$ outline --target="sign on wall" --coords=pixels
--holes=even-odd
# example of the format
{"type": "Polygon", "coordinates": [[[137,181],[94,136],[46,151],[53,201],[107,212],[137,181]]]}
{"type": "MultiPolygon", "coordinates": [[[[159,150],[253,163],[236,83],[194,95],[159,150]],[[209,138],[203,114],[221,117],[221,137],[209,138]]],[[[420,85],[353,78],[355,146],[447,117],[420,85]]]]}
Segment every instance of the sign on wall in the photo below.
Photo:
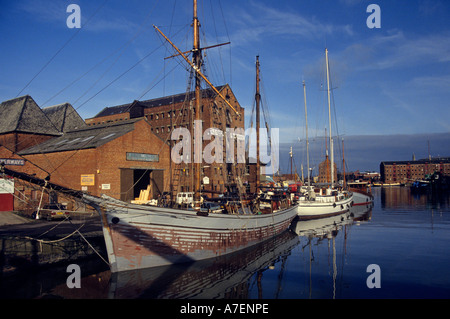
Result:
{"type": "Polygon", "coordinates": [[[86,175],[81,175],[81,185],[84,186],[94,186],[95,184],[95,175],[93,174],[84,174],[86,175]]]}
{"type": "Polygon", "coordinates": [[[158,162],[159,160],[159,155],[157,154],[136,153],[131,152],[127,152],[126,155],[126,159],[129,160],[139,161],[154,162],[158,162]]]}
{"type": "Polygon", "coordinates": [[[25,164],[25,160],[23,159],[14,159],[0,158],[0,163],[4,163],[6,165],[16,165],[23,166],[25,164]]]}
{"type": "Polygon", "coordinates": [[[4,179],[0,178],[0,194],[13,194],[14,192],[14,180],[12,179],[4,179]]]}

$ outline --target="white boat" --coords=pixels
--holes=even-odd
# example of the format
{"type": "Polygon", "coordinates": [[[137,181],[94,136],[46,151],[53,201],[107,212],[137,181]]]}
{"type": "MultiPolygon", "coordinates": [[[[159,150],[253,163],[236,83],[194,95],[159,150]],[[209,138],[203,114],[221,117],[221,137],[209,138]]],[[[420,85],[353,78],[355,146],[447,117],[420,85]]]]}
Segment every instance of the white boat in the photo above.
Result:
{"type": "Polygon", "coordinates": [[[312,219],[333,216],[348,212],[352,205],[353,201],[353,194],[354,193],[327,188],[323,194],[321,189],[318,194],[313,190],[312,190],[300,197],[297,203],[297,214],[300,219],[312,219]]]}
{"type": "Polygon", "coordinates": [[[373,204],[374,197],[372,195],[370,186],[368,182],[349,182],[351,183],[347,183],[348,188],[353,192],[353,204],[354,206],[365,205],[369,205],[373,204]]]}
{"type": "Polygon", "coordinates": [[[352,192],[344,191],[334,188],[334,167],[333,142],[331,132],[331,118],[330,95],[329,75],[328,52],[326,49],[327,82],[328,86],[328,101],[330,142],[331,154],[331,179],[330,187],[325,189],[315,189],[310,186],[310,174],[309,159],[307,115],[306,93],[305,82],[303,81],[304,98],[305,106],[306,134],[306,141],[308,173],[308,184],[306,192],[298,198],[297,214],[300,219],[310,219],[326,217],[341,214],[348,211],[352,205],[353,197],[352,192]]]}

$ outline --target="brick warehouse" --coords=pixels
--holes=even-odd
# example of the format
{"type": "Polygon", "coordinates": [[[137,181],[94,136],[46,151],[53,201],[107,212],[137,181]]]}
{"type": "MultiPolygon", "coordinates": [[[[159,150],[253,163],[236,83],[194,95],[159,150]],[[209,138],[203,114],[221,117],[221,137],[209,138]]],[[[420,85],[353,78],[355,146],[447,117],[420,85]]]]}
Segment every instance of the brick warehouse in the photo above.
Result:
{"type": "Polygon", "coordinates": [[[438,172],[442,173],[443,175],[450,176],[450,158],[433,158],[429,159],[425,159],[414,161],[388,161],[380,163],[380,169],[381,179],[383,183],[391,184],[396,183],[405,183],[425,178],[425,176],[438,172]]]}
{"type": "MultiPolygon", "coordinates": [[[[140,118],[90,127],[85,124],[66,132],[54,132],[43,141],[39,134],[38,122],[44,127],[52,123],[49,117],[43,117],[43,111],[39,107],[33,107],[28,110],[26,105],[17,120],[20,124],[11,132],[1,134],[2,141],[11,141],[10,134],[16,134],[17,145],[28,144],[38,138],[40,143],[36,143],[32,146],[16,152],[12,144],[3,142],[0,148],[0,157],[7,167],[43,178],[51,172],[51,181],[64,186],[79,190],[85,190],[97,196],[102,193],[124,200],[131,200],[138,196],[141,188],[145,189],[148,184],[152,183],[153,197],[162,192],[168,178],[167,170],[169,159],[168,146],[158,137],[151,133],[151,128],[145,118],[140,118]],[[28,130],[27,134],[20,133],[19,129],[25,122],[35,130],[28,130]]],[[[37,204],[41,192],[33,187],[27,187],[16,180],[17,185],[14,200],[14,210],[23,208],[24,199],[28,199],[37,204]]],[[[15,106],[19,105],[23,99],[29,104],[35,106],[35,102],[29,97],[15,99],[15,106]]],[[[75,111],[66,112],[66,125],[75,122],[69,120],[75,111]]],[[[4,108],[3,102],[0,107],[4,108]]]]}
{"type": "MultiPolygon", "coordinates": [[[[172,130],[178,127],[184,127],[190,130],[190,125],[195,117],[194,98],[194,92],[188,92],[160,98],[142,101],[137,101],[127,104],[105,108],[94,117],[86,120],[87,125],[93,126],[122,121],[131,118],[144,118],[150,123],[152,132],[170,145],[170,137],[172,130]]],[[[244,110],[240,105],[228,84],[216,88],[231,103],[241,116],[237,116],[226,104],[223,100],[210,89],[202,89],[201,114],[203,131],[209,128],[216,128],[224,133],[227,128],[244,128],[244,110]]],[[[223,151],[223,162],[204,165],[201,173],[203,183],[203,189],[212,193],[226,191],[225,181],[230,180],[230,175],[235,174],[243,176],[245,171],[245,164],[238,164],[234,165],[226,163],[226,152],[223,151]]],[[[193,191],[193,181],[192,177],[194,172],[192,165],[185,164],[171,165],[173,192],[193,191]]],[[[210,142],[206,139],[203,143],[203,149],[210,142]]]]}
{"type": "MultiPolygon", "coordinates": [[[[129,104],[105,108],[93,118],[83,121],[69,103],[62,104],[44,109],[40,109],[31,97],[27,96],[3,102],[0,107],[0,114],[15,113],[16,126],[9,125],[4,116],[0,121],[0,158],[9,168],[44,177],[51,172],[51,181],[71,188],[85,190],[95,195],[105,194],[128,201],[138,197],[141,189],[145,189],[148,184],[152,184],[153,199],[170,189],[170,185],[175,184],[174,191],[192,191],[192,169],[189,165],[174,165],[170,160],[170,131],[177,127],[188,127],[194,117],[192,105],[193,93],[183,93],[162,98],[143,101],[135,101],[129,104]]],[[[240,118],[227,108],[224,102],[209,89],[202,90],[202,112],[203,130],[213,126],[223,131],[227,128],[244,128],[244,110],[240,106],[228,85],[217,88],[240,113],[240,118]]],[[[203,189],[221,193],[225,190],[224,181],[232,172],[243,173],[245,164],[232,165],[226,164],[225,157],[223,163],[213,163],[202,167],[203,189]]],[[[21,187],[15,191],[14,210],[22,204],[21,197],[36,200],[40,192],[32,188],[21,187]]]]}

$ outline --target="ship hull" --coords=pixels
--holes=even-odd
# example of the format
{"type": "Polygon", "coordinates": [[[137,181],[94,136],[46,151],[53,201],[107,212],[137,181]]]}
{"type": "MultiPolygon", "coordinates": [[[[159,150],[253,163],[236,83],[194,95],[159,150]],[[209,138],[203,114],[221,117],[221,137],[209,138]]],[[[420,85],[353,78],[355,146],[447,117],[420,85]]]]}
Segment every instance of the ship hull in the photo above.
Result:
{"type": "Polygon", "coordinates": [[[362,206],[369,205],[373,203],[373,196],[365,192],[357,190],[352,190],[353,194],[353,201],[354,201],[353,205],[356,206],[362,206]]]}
{"type": "Polygon", "coordinates": [[[300,220],[306,220],[327,217],[338,215],[344,213],[348,211],[352,205],[353,196],[342,200],[333,202],[324,202],[305,200],[300,200],[297,207],[297,215],[300,220]]]}
{"type": "Polygon", "coordinates": [[[115,201],[115,203],[101,204],[101,212],[103,220],[103,230],[111,271],[115,272],[161,266],[179,263],[192,262],[212,258],[241,250],[271,238],[287,230],[296,215],[296,206],[270,214],[255,215],[211,214],[207,216],[199,216],[193,211],[188,211],[166,208],[141,206],[115,201]]]}

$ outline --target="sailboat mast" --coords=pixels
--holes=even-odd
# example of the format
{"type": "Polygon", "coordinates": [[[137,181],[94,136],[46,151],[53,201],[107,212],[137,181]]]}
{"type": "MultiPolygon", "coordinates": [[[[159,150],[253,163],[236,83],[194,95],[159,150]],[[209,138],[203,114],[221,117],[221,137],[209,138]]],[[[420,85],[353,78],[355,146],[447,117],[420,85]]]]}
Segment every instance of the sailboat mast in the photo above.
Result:
{"type": "Polygon", "coordinates": [[[306,96],[306,88],[305,81],[303,81],[304,100],[305,108],[305,114],[306,132],[306,143],[307,161],[307,170],[308,188],[310,185],[310,172],[309,153],[309,149],[308,130],[307,109],[306,96]]]}
{"type": "Polygon", "coordinates": [[[291,145],[289,154],[290,156],[290,174],[292,177],[293,171],[293,154],[292,147],[291,145]]]}
{"type": "Polygon", "coordinates": [[[260,185],[260,102],[261,98],[260,91],[260,69],[259,56],[256,56],[256,91],[255,95],[256,109],[256,190],[258,193],[258,189],[260,185]]]}
{"type": "Polygon", "coordinates": [[[342,138],[342,146],[343,162],[343,187],[345,190],[346,186],[346,182],[345,167],[345,162],[344,145],[344,138],[342,138]]]}
{"type": "MultiPolygon", "coordinates": [[[[199,22],[197,14],[197,0],[193,0],[193,45],[193,63],[196,69],[200,70],[202,64],[202,60],[200,47],[199,26],[199,22]]],[[[200,204],[200,187],[201,165],[202,158],[201,154],[202,148],[202,144],[194,142],[194,152],[196,160],[194,160],[194,189],[195,193],[194,198],[195,205],[197,208],[200,204]]],[[[200,113],[201,109],[200,105],[201,101],[201,79],[199,73],[195,71],[195,117],[196,123],[200,123],[201,117],[200,113]]],[[[201,141],[201,139],[195,139],[194,137],[194,141],[197,140],[201,141]]],[[[202,132],[197,132],[197,134],[202,134],[202,132]]],[[[201,126],[197,128],[199,130],[201,126]]]]}
{"type": "Polygon", "coordinates": [[[331,154],[330,155],[331,161],[330,159],[331,185],[332,187],[334,183],[334,158],[333,149],[332,138],[331,117],[331,112],[330,91],[330,81],[329,70],[328,51],[326,47],[325,51],[326,59],[327,79],[327,87],[328,103],[329,123],[329,132],[330,150],[331,154]]]}

